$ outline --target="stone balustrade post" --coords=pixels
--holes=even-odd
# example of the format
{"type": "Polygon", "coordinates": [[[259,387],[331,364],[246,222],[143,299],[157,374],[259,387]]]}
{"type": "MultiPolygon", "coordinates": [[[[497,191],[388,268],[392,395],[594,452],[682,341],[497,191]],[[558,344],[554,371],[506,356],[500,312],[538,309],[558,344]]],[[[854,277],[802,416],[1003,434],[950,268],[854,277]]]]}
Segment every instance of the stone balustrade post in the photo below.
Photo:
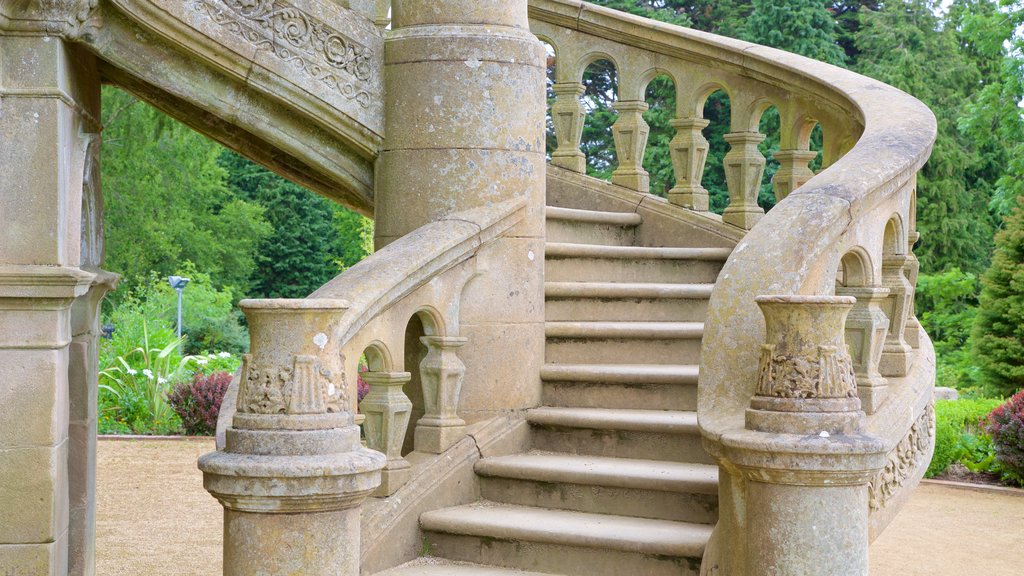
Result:
{"type": "Polygon", "coordinates": [[[909,302],[908,316],[904,331],[904,339],[914,350],[920,347],[920,333],[922,329],[920,322],[916,317],[916,291],[920,270],[920,261],[912,250],[920,238],[920,234],[916,231],[909,231],[908,236],[908,263],[904,270],[911,290],[911,296],[909,302]]]}
{"type": "Polygon", "coordinates": [[[586,157],[580,149],[585,119],[585,109],[580,99],[585,91],[585,86],[581,83],[555,83],[552,88],[556,96],[551,111],[554,130],[557,142],[557,149],[551,152],[551,163],[555,165],[581,174],[586,172],[586,157]]]}
{"type": "Polygon", "coordinates": [[[411,464],[403,458],[401,452],[410,421],[413,404],[403,391],[403,386],[411,380],[411,372],[366,372],[362,376],[369,387],[369,391],[360,404],[360,410],[365,417],[363,428],[368,448],[384,453],[387,457],[387,464],[381,473],[382,481],[375,495],[387,497],[393,494],[408,481],[411,473],[411,464]]]}
{"type": "Polygon", "coordinates": [[[808,182],[816,174],[809,168],[809,163],[817,157],[817,152],[805,150],[785,150],[776,152],[773,156],[780,164],[779,168],[773,178],[772,183],[776,201],[780,202],[791,193],[808,182]]]}
{"type": "Polygon", "coordinates": [[[703,134],[703,129],[709,125],[710,121],[702,118],[673,119],[670,123],[677,131],[669,145],[676,180],[676,184],[668,193],[668,200],[673,204],[696,211],[706,212],[710,209],[708,192],[701,184],[710,147],[709,143],[703,134]]]}
{"type": "Polygon", "coordinates": [[[650,107],[645,101],[619,101],[612,106],[619,115],[612,128],[616,149],[618,165],[612,176],[612,182],[642,193],[648,193],[650,186],[649,173],[642,167],[650,131],[649,126],[642,116],[650,107]]]}
{"type": "Polygon", "coordinates": [[[890,293],[885,302],[883,309],[890,321],[889,330],[884,346],[880,366],[881,375],[889,377],[901,377],[906,375],[909,369],[913,350],[904,338],[907,323],[912,305],[913,289],[906,275],[905,271],[910,261],[906,255],[890,255],[883,258],[882,267],[882,276],[883,286],[890,289],[890,293]]]}
{"type": "Polygon", "coordinates": [[[872,414],[880,407],[887,394],[887,381],[879,372],[882,350],[888,331],[889,321],[882,309],[882,305],[889,294],[889,289],[872,287],[844,287],[835,289],[838,296],[851,296],[856,298],[856,303],[850,312],[846,322],[846,339],[849,344],[856,376],[858,393],[862,407],[867,414],[872,414]]]}
{"type": "Polygon", "coordinates": [[[224,505],[224,574],[229,576],[312,574],[359,575],[360,554],[360,503],[378,487],[386,455],[361,447],[358,427],[354,425],[350,397],[355,388],[345,381],[344,361],[333,338],[348,303],[332,300],[247,300],[240,304],[248,319],[252,352],[244,356],[235,417],[227,430],[225,450],[204,455],[199,461],[206,489],[224,505]]]}
{"type": "Polygon", "coordinates": [[[437,454],[442,453],[464,437],[466,424],[458,415],[459,401],[466,368],[458,356],[457,350],[466,344],[469,339],[459,337],[425,336],[420,340],[429,350],[420,365],[422,386],[424,397],[424,414],[417,423],[414,435],[415,451],[437,454]]]}
{"type": "Polygon", "coordinates": [[[766,135],[756,132],[738,132],[723,136],[731,148],[724,158],[725,172],[730,199],[730,203],[723,213],[723,221],[746,230],[751,229],[764,215],[764,210],[758,205],[757,201],[761,183],[766,165],[766,159],[757,147],[764,141],[766,135]]]}
{"type": "Polygon", "coordinates": [[[742,522],[727,529],[743,531],[730,537],[740,546],[746,576],[776,576],[780,574],[812,574],[816,576],[866,576],[868,572],[868,485],[886,461],[882,442],[861,432],[863,418],[853,364],[845,343],[846,317],[855,304],[855,298],[838,296],[769,296],[756,299],[766,318],[766,339],[762,349],[757,388],[747,413],[746,430],[724,440],[724,455],[745,482],[745,498],[742,522]]]}

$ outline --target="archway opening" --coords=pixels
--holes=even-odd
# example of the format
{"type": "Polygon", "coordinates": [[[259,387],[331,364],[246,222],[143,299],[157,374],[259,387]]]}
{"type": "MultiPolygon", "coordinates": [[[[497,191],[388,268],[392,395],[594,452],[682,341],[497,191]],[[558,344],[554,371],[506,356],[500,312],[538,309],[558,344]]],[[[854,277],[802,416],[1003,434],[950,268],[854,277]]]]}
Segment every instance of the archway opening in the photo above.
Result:
{"type": "Polygon", "coordinates": [[[650,175],[650,193],[664,197],[676,182],[669,145],[676,131],[670,122],[676,117],[677,103],[677,93],[675,84],[671,77],[666,74],[658,74],[648,85],[645,92],[645,100],[650,107],[644,116],[650,130],[644,161],[644,168],[650,175]]]}
{"type": "Polygon", "coordinates": [[[615,66],[610,60],[601,59],[592,63],[585,68],[582,78],[584,93],[581,99],[584,108],[585,116],[581,147],[582,152],[586,155],[588,175],[606,180],[610,180],[617,163],[612,127],[618,118],[613,106],[617,99],[619,78],[615,66]]]}
{"type": "Polygon", "coordinates": [[[709,144],[708,157],[702,182],[703,186],[708,190],[710,202],[710,210],[717,214],[721,214],[729,204],[729,196],[724,167],[724,159],[730,148],[724,137],[731,131],[731,103],[728,95],[724,90],[720,89],[715,91],[707,98],[703,107],[703,117],[710,122],[703,132],[709,144]]]}

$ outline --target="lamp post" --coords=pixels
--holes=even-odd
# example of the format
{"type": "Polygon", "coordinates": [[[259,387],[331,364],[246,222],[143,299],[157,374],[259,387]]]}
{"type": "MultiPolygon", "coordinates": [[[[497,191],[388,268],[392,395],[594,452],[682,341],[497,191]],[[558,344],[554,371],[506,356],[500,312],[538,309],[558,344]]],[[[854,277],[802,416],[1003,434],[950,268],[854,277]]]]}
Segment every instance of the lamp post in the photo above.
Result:
{"type": "Polygon", "coordinates": [[[190,281],[190,279],[178,276],[172,276],[168,278],[168,280],[171,287],[176,290],[178,298],[177,315],[177,338],[180,339],[182,335],[182,298],[183,290],[190,281]]]}

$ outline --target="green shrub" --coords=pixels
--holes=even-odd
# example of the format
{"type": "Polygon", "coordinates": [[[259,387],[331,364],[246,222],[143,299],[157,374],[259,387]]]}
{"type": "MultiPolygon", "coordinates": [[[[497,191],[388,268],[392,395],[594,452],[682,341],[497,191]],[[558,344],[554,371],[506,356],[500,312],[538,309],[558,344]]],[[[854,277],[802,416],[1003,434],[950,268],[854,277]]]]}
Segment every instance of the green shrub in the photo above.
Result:
{"type": "Polygon", "coordinates": [[[993,464],[991,441],[983,431],[983,421],[992,410],[1001,404],[1001,399],[962,399],[950,401],[940,401],[936,403],[936,429],[935,452],[926,473],[926,477],[934,477],[941,474],[954,462],[958,461],[974,471],[990,471],[993,464]]]}

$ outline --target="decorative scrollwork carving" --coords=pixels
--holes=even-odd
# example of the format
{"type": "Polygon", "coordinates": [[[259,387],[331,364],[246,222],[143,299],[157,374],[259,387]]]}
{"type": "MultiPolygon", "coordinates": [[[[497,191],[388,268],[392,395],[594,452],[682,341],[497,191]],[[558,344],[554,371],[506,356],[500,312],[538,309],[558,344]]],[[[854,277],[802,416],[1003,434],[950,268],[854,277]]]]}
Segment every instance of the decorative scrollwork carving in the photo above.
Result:
{"type": "Polygon", "coordinates": [[[931,444],[934,433],[934,404],[929,404],[925,411],[913,425],[908,434],[889,455],[885,468],[876,475],[869,484],[869,505],[872,512],[882,509],[921,466],[931,444]]]}
{"type": "Polygon", "coordinates": [[[835,346],[819,346],[817,357],[781,355],[775,353],[776,345],[766,344],[762,346],[757,393],[760,396],[786,398],[857,398],[856,378],[850,355],[844,350],[841,354],[835,346]]]}
{"type": "Polygon", "coordinates": [[[318,80],[365,108],[370,104],[370,94],[360,86],[371,78],[373,67],[371,50],[304,12],[282,0],[194,0],[194,6],[207,15],[217,24],[230,30],[245,40],[260,48],[269,49],[276,57],[305,71],[318,80]]]}
{"type": "Polygon", "coordinates": [[[254,365],[251,355],[243,355],[239,411],[245,413],[270,415],[275,414],[310,414],[337,413],[347,410],[349,405],[348,393],[344,373],[338,378],[315,357],[302,355],[294,356],[292,366],[267,367],[254,365]]]}

